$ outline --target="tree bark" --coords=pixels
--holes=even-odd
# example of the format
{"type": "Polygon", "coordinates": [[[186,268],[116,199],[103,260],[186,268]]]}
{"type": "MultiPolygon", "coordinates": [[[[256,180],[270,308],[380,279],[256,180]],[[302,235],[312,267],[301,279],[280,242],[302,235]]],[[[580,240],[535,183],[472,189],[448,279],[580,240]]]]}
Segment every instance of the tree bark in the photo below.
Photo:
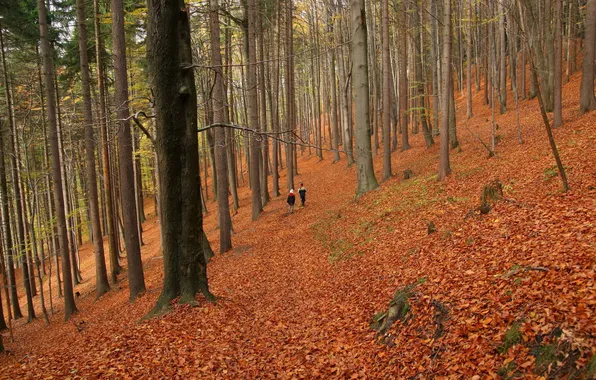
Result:
{"type": "Polygon", "coordinates": [[[84,104],[84,120],[86,160],[87,198],[88,196],[94,250],[96,271],[96,297],[98,298],[110,289],[108,281],[100,223],[95,164],[95,139],[93,131],[93,120],[91,106],[91,102],[88,55],[87,50],[87,36],[85,22],[85,5],[83,0],[76,0],[77,14],[77,19],[79,31],[79,51],[81,71],[82,88],[84,104]]]}
{"type": "Polygon", "coordinates": [[[444,0],[443,35],[443,94],[441,126],[440,149],[440,154],[439,171],[438,176],[439,180],[443,180],[450,174],[451,170],[449,162],[449,119],[451,109],[449,100],[452,92],[451,67],[451,4],[451,0],[444,0]]]}
{"type": "MultiPolygon", "coordinates": [[[[231,221],[229,207],[227,161],[225,132],[221,126],[215,129],[215,142],[216,166],[218,181],[217,201],[218,203],[218,221],[220,232],[220,253],[228,252],[232,247],[231,234],[231,221]]],[[[211,62],[215,72],[214,84],[212,93],[213,99],[213,107],[214,123],[220,123],[225,122],[226,104],[224,89],[221,51],[220,44],[219,7],[218,0],[210,0],[210,12],[211,62]]]]}
{"type": "Polygon", "coordinates": [[[364,0],[350,0],[351,11],[352,47],[353,76],[355,115],[356,155],[357,171],[357,197],[363,194],[379,187],[374,171],[371,147],[371,143],[369,103],[369,91],[367,37],[367,31],[364,0]]]}
{"type": "Polygon", "coordinates": [[[145,291],[144,276],[140,248],[135,195],[133,164],[132,139],[130,127],[128,97],[128,84],[126,58],[123,0],[111,0],[113,49],[113,57],[115,80],[115,105],[117,109],[118,125],[118,134],[120,181],[120,185],[125,243],[130,297],[130,302],[134,300],[145,291]]]}
{"type": "Polygon", "coordinates": [[[583,114],[588,111],[596,109],[596,98],[594,94],[595,65],[596,23],[596,0],[588,0],[586,7],[585,34],[585,46],[582,67],[582,75],[580,91],[580,114],[583,114]]]}
{"type": "Polygon", "coordinates": [[[400,112],[401,116],[400,121],[400,128],[402,136],[402,152],[411,148],[409,143],[408,120],[409,117],[408,112],[408,93],[409,89],[408,85],[407,66],[407,21],[408,8],[406,2],[408,0],[402,0],[402,9],[400,13],[400,20],[403,36],[400,40],[400,51],[399,55],[400,59],[399,68],[400,72],[399,87],[399,96],[400,112]]]}
{"type": "Polygon", "coordinates": [[[56,220],[58,228],[59,244],[62,262],[63,284],[63,290],[65,305],[65,320],[69,319],[73,313],[77,311],[74,299],[68,243],[62,183],[61,167],[56,116],[56,100],[53,76],[53,66],[51,54],[51,49],[48,37],[47,12],[44,0],[38,0],[38,9],[41,49],[47,105],[46,109],[50,132],[50,141],[52,161],[52,174],[54,186],[54,202],[56,210],[56,220]]]}
{"type": "Polygon", "coordinates": [[[117,283],[117,276],[122,270],[119,261],[119,245],[118,236],[115,230],[115,211],[112,193],[112,172],[108,144],[106,112],[106,105],[103,64],[101,58],[103,51],[103,41],[101,36],[99,6],[99,0],[94,0],[94,20],[95,34],[96,62],[97,80],[99,92],[99,122],[102,146],[103,181],[106,206],[106,219],[110,265],[110,277],[113,284],[117,283]]]}
{"type": "Polygon", "coordinates": [[[179,296],[179,303],[195,303],[195,297],[199,291],[209,300],[215,299],[208,289],[206,260],[204,254],[208,244],[204,239],[201,206],[197,126],[197,101],[193,70],[183,68],[193,63],[190,42],[190,23],[188,11],[183,0],[148,0],[148,41],[147,45],[150,82],[154,93],[156,117],[156,149],[159,166],[159,180],[162,217],[162,230],[164,265],[164,288],[152,312],[159,312],[168,307],[171,300],[179,296]]]}
{"type": "MultiPolygon", "coordinates": [[[[250,120],[250,126],[258,131],[260,130],[259,119],[258,96],[257,85],[258,87],[257,77],[256,26],[257,11],[256,6],[256,0],[247,0],[247,7],[248,28],[247,33],[247,50],[248,64],[247,71],[248,93],[248,112],[250,120]]],[[[261,157],[260,148],[260,137],[253,134],[250,138],[250,181],[252,193],[252,220],[254,221],[258,219],[262,211],[261,187],[259,174],[261,157]]]]}
{"type": "Polygon", "coordinates": [[[389,11],[388,0],[382,0],[381,8],[382,22],[382,61],[383,83],[383,99],[382,103],[383,107],[382,116],[383,140],[383,182],[392,176],[391,163],[391,143],[390,139],[391,121],[390,113],[391,109],[390,98],[390,89],[391,83],[389,47],[389,11]]]}

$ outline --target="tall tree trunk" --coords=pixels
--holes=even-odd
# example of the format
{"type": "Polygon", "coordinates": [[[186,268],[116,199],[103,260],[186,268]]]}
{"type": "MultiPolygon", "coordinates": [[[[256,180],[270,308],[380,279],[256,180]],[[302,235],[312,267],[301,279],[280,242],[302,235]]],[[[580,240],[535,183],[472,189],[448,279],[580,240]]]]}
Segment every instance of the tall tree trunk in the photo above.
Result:
{"type": "Polygon", "coordinates": [[[444,0],[443,35],[443,94],[441,127],[440,148],[440,157],[438,179],[443,180],[451,171],[449,160],[449,119],[451,107],[449,99],[452,93],[451,66],[451,0],[444,0]]]}
{"type": "Polygon", "coordinates": [[[108,281],[100,223],[96,176],[95,167],[95,139],[93,131],[93,121],[91,105],[91,101],[88,57],[87,48],[87,36],[85,22],[85,5],[83,0],[76,0],[77,14],[77,19],[79,31],[79,50],[84,108],[84,119],[87,183],[87,195],[89,202],[90,215],[95,259],[96,273],[96,297],[100,297],[110,289],[108,281]]]}
{"type": "Polygon", "coordinates": [[[352,36],[353,83],[354,89],[355,119],[356,154],[357,172],[357,180],[358,184],[357,191],[358,196],[375,189],[379,186],[374,173],[371,145],[370,123],[369,110],[369,93],[367,34],[367,30],[364,0],[351,0],[350,5],[352,36]]]}
{"type": "Polygon", "coordinates": [[[164,265],[164,287],[154,309],[155,313],[168,307],[171,300],[179,296],[179,303],[195,303],[195,295],[200,291],[210,300],[215,300],[208,288],[206,259],[203,253],[208,247],[208,242],[204,240],[201,206],[197,127],[197,101],[193,70],[182,67],[192,63],[192,52],[190,44],[190,23],[188,11],[183,0],[148,0],[148,61],[151,85],[154,92],[156,116],[156,150],[159,160],[159,180],[162,217],[162,230],[164,265]]]}
{"type": "Polygon", "coordinates": [[[114,69],[115,77],[115,104],[117,109],[118,125],[119,164],[120,170],[120,184],[125,241],[130,298],[131,301],[135,300],[145,289],[144,275],[139,242],[137,214],[136,209],[133,166],[132,141],[129,118],[128,93],[128,85],[125,41],[123,0],[111,0],[114,69]]]}
{"type": "Polygon", "coordinates": [[[97,80],[99,92],[99,123],[101,136],[103,176],[104,191],[106,203],[107,230],[110,265],[110,276],[112,283],[116,283],[118,274],[122,271],[119,261],[119,245],[118,236],[115,230],[115,211],[112,193],[111,168],[110,158],[108,144],[106,112],[106,105],[103,65],[101,58],[103,51],[103,41],[101,37],[99,6],[99,0],[94,0],[94,17],[95,37],[96,59],[97,80]]]}
{"type": "MultiPolygon", "coordinates": [[[[229,209],[227,161],[225,134],[223,127],[215,127],[215,140],[216,166],[218,181],[217,201],[218,203],[218,221],[220,232],[220,253],[228,252],[232,247],[231,234],[231,221],[229,209]]],[[[211,60],[215,73],[214,83],[212,95],[213,97],[213,107],[214,123],[221,123],[225,122],[226,102],[224,91],[222,61],[220,44],[219,7],[218,0],[210,0],[210,12],[211,60]]]]}
{"type": "Polygon", "coordinates": [[[400,129],[402,136],[402,152],[411,148],[409,143],[408,120],[409,117],[408,112],[408,93],[409,89],[408,85],[407,68],[407,33],[407,19],[408,9],[406,0],[401,0],[402,4],[402,9],[400,13],[400,20],[402,31],[404,34],[402,38],[400,38],[400,50],[399,55],[400,59],[399,68],[400,72],[399,87],[399,98],[401,118],[400,119],[400,129]]]}
{"type": "Polygon", "coordinates": [[[563,17],[562,10],[562,0],[555,0],[555,37],[554,41],[555,45],[555,61],[554,84],[554,115],[553,128],[559,127],[563,124],[562,117],[562,53],[563,55],[562,46],[562,26],[561,17],[563,17]]]}
{"type": "MultiPolygon", "coordinates": [[[[260,99],[259,104],[259,108],[261,112],[260,119],[260,127],[262,131],[266,133],[268,132],[267,121],[266,92],[265,75],[265,60],[264,43],[263,20],[263,16],[259,17],[258,16],[256,41],[258,42],[258,58],[259,62],[258,69],[259,76],[258,80],[259,84],[259,93],[260,99]]],[[[268,174],[269,168],[268,164],[269,150],[269,141],[266,135],[261,139],[261,154],[259,158],[261,162],[259,166],[260,170],[259,178],[260,182],[260,187],[262,202],[262,206],[264,206],[268,203],[270,199],[268,187],[268,174]]]]}
{"type": "Polygon", "coordinates": [[[388,179],[392,176],[391,163],[391,148],[390,133],[391,127],[390,106],[390,89],[391,83],[389,47],[389,11],[388,0],[382,0],[381,8],[382,24],[382,65],[383,87],[383,99],[382,103],[383,107],[382,116],[383,140],[383,179],[384,181],[388,179]]]}
{"type": "MultiPolygon", "coordinates": [[[[247,7],[248,28],[247,33],[247,50],[248,64],[247,71],[248,93],[248,112],[250,120],[250,126],[258,131],[260,130],[259,123],[258,94],[257,87],[258,85],[256,68],[257,62],[256,41],[256,19],[257,17],[256,0],[247,0],[247,7]]],[[[250,179],[252,194],[252,220],[254,221],[258,219],[262,211],[262,207],[261,190],[259,174],[260,162],[260,136],[252,135],[250,138],[250,179]]]]}
{"type": "Polygon", "coordinates": [[[507,61],[506,55],[505,22],[505,14],[503,5],[503,1],[497,1],[498,6],[499,20],[499,45],[500,49],[499,62],[499,76],[500,94],[499,98],[500,102],[500,113],[502,114],[506,112],[507,96],[506,73],[507,73],[506,63],[507,61]]]}
{"type": "Polygon", "coordinates": [[[468,32],[466,56],[467,66],[467,84],[466,82],[467,90],[467,117],[468,119],[472,118],[473,114],[472,105],[472,45],[472,8],[473,4],[471,0],[468,5],[468,32]]]}
{"type": "Polygon", "coordinates": [[[580,114],[583,114],[588,111],[596,109],[596,98],[594,94],[595,67],[596,29],[596,0],[588,0],[586,7],[585,34],[584,53],[582,67],[582,75],[580,91],[580,114]]]}
{"type": "Polygon", "coordinates": [[[56,210],[56,219],[58,228],[59,244],[62,262],[63,284],[63,290],[65,305],[65,320],[68,320],[73,313],[77,311],[74,299],[68,243],[62,181],[60,155],[56,114],[56,101],[53,74],[53,66],[50,45],[48,35],[47,14],[44,0],[38,0],[38,9],[41,49],[47,105],[46,109],[50,132],[50,140],[52,163],[52,174],[54,186],[54,202],[56,210]]]}
{"type": "MultiPolygon", "coordinates": [[[[331,52],[330,76],[331,96],[331,107],[330,112],[331,112],[332,142],[332,147],[334,155],[334,164],[340,160],[339,147],[341,144],[339,140],[338,104],[336,67],[336,49],[332,49],[331,52]]],[[[334,29],[335,20],[333,7],[330,7],[329,19],[329,34],[332,39],[335,34],[334,29]]]]}
{"type": "Polygon", "coordinates": [[[293,153],[294,147],[292,143],[296,126],[296,107],[295,100],[294,77],[294,69],[293,26],[293,0],[287,0],[286,7],[286,65],[285,69],[286,77],[286,125],[287,139],[286,150],[287,184],[288,190],[294,188],[294,168],[293,153]]]}
{"type": "MultiPolygon", "coordinates": [[[[8,251],[7,254],[7,264],[8,278],[10,286],[10,296],[15,320],[23,317],[19,304],[14,267],[14,258],[18,252],[18,244],[14,244],[11,227],[10,219],[6,168],[4,158],[9,156],[3,152],[4,148],[2,135],[4,131],[0,123],[0,194],[2,202],[2,220],[5,233],[4,237],[8,251]]],[[[4,45],[4,40],[2,27],[0,24],[0,52],[2,56],[2,62],[4,81],[5,92],[7,103],[8,116],[10,131],[12,130],[13,116],[12,104],[4,45]]]]}
{"type": "MultiPolygon", "coordinates": [[[[9,139],[9,146],[11,151],[9,155],[11,159],[13,192],[14,197],[16,224],[16,239],[18,243],[16,251],[20,258],[22,273],[22,280],[25,288],[27,301],[28,315],[27,319],[30,323],[35,317],[35,313],[32,300],[33,294],[29,269],[27,258],[27,236],[25,228],[26,211],[24,207],[23,200],[24,195],[21,186],[21,180],[20,161],[18,147],[18,137],[13,113],[13,118],[10,122],[11,130],[11,135],[9,139]]],[[[10,90],[9,82],[7,82],[7,86],[10,90]]]]}

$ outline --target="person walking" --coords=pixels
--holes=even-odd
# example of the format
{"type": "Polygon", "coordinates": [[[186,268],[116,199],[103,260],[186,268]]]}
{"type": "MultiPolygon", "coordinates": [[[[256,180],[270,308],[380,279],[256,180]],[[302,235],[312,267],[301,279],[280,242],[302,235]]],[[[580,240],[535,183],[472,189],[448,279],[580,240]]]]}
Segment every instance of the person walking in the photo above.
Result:
{"type": "Polygon", "coordinates": [[[300,186],[299,190],[299,194],[301,201],[301,206],[303,207],[305,206],[306,198],[306,188],[305,188],[303,183],[301,183],[300,186]]]}
{"type": "Polygon", "coordinates": [[[292,189],[291,189],[287,199],[287,202],[289,206],[289,214],[292,214],[294,210],[295,198],[294,190],[292,189]]]}

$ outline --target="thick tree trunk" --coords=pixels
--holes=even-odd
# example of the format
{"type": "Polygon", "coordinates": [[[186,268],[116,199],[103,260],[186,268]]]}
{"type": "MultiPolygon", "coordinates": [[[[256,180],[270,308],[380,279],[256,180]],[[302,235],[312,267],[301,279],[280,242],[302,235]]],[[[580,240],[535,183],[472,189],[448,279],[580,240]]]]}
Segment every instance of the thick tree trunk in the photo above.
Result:
{"type": "Polygon", "coordinates": [[[364,0],[350,0],[351,11],[352,45],[353,79],[355,112],[356,161],[357,165],[357,180],[358,184],[357,191],[358,196],[375,189],[379,186],[374,173],[372,154],[371,148],[369,106],[369,95],[368,64],[367,59],[368,55],[367,48],[367,31],[364,0]]]}
{"type": "Polygon", "coordinates": [[[135,194],[133,164],[132,139],[130,127],[128,99],[128,84],[126,58],[123,0],[111,0],[114,72],[115,76],[115,105],[117,109],[118,125],[118,132],[120,184],[124,231],[124,236],[126,252],[130,298],[132,302],[145,291],[144,275],[140,249],[135,194]]]}
{"type": "Polygon", "coordinates": [[[196,294],[201,291],[209,300],[215,299],[208,289],[205,254],[208,243],[204,239],[201,206],[197,127],[197,101],[193,70],[182,68],[192,63],[189,14],[183,0],[148,0],[148,61],[151,85],[154,92],[156,119],[156,148],[159,164],[159,180],[162,217],[162,230],[164,265],[164,285],[162,293],[153,311],[158,312],[168,307],[171,300],[179,296],[180,303],[194,303],[196,294]]]}
{"type": "Polygon", "coordinates": [[[95,165],[95,139],[93,131],[93,122],[91,106],[91,101],[88,57],[87,48],[87,36],[85,22],[85,5],[83,0],[77,0],[76,4],[77,10],[77,19],[79,31],[79,50],[84,108],[84,120],[86,160],[87,195],[89,202],[89,207],[93,240],[93,245],[95,258],[96,274],[96,297],[100,297],[110,289],[108,281],[100,223],[95,165]]]}
{"type": "Polygon", "coordinates": [[[46,109],[50,132],[50,141],[52,161],[52,174],[54,185],[54,202],[56,210],[56,219],[58,228],[59,244],[62,262],[63,284],[63,290],[65,305],[65,320],[68,320],[73,313],[77,311],[75,304],[71,273],[71,264],[69,254],[62,182],[60,155],[56,114],[56,103],[50,43],[48,37],[47,13],[44,0],[38,0],[38,9],[41,49],[47,105],[46,109]]]}
{"type": "MultiPolygon", "coordinates": [[[[229,209],[227,162],[225,132],[221,126],[215,129],[215,142],[216,166],[218,181],[217,201],[218,203],[218,221],[220,232],[220,253],[228,252],[232,247],[231,234],[231,221],[229,209]]],[[[214,84],[212,93],[213,101],[213,107],[214,123],[220,123],[225,122],[226,104],[224,90],[222,62],[220,43],[219,8],[218,0],[210,0],[210,12],[211,62],[215,72],[214,84]]]]}

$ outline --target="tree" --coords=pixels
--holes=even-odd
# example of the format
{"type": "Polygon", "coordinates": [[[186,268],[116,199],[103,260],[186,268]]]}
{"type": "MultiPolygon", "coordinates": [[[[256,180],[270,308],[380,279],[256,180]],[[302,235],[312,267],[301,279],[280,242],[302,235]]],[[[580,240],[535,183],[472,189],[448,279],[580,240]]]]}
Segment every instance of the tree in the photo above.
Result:
{"type": "MultiPolygon", "coordinates": [[[[246,47],[248,59],[247,75],[248,87],[248,111],[251,127],[259,131],[259,118],[257,82],[256,29],[256,5],[255,0],[247,0],[247,13],[248,25],[246,47]]],[[[258,136],[251,136],[250,141],[250,182],[252,193],[252,221],[257,220],[262,211],[262,204],[260,180],[259,174],[260,172],[260,142],[258,136]]]]}
{"type": "Polygon", "coordinates": [[[79,41],[79,49],[81,73],[84,107],[84,120],[86,159],[86,163],[87,195],[89,203],[89,211],[91,222],[94,249],[96,272],[96,296],[99,297],[105,293],[110,289],[108,281],[100,223],[95,164],[95,145],[93,129],[93,119],[92,115],[89,72],[89,63],[87,49],[87,37],[85,21],[85,9],[83,0],[76,0],[79,41]]]}
{"type": "Polygon", "coordinates": [[[99,0],[94,0],[94,18],[96,58],[97,84],[99,95],[99,108],[98,112],[101,138],[103,174],[104,176],[103,181],[105,197],[106,213],[106,218],[110,264],[110,276],[113,283],[117,282],[117,276],[121,271],[121,267],[119,261],[119,239],[116,231],[114,203],[112,193],[112,174],[109,150],[108,145],[106,110],[106,105],[103,63],[101,59],[103,51],[103,42],[101,37],[99,4],[99,0]]]}
{"type": "MultiPolygon", "coordinates": [[[[4,153],[3,135],[3,129],[0,123],[0,192],[2,207],[1,212],[4,232],[5,234],[4,239],[8,250],[7,255],[7,268],[10,286],[10,294],[14,317],[16,319],[22,318],[22,313],[20,309],[17,292],[15,272],[14,269],[14,259],[17,249],[14,245],[12,237],[10,219],[6,167],[4,158],[9,156],[4,153]]],[[[12,111],[10,87],[9,86],[6,59],[4,47],[4,36],[0,24],[0,52],[2,56],[2,62],[5,90],[7,105],[9,123],[12,123],[13,118],[12,111]]]]}
{"type": "Polygon", "coordinates": [[[444,0],[443,35],[443,60],[442,64],[443,72],[443,96],[441,122],[440,153],[439,171],[438,176],[439,180],[443,180],[451,171],[449,160],[449,123],[451,107],[449,99],[452,95],[451,64],[451,0],[444,0]]]}
{"type": "Polygon", "coordinates": [[[553,128],[556,128],[562,125],[562,53],[562,24],[561,20],[562,14],[562,0],[555,0],[555,41],[554,39],[555,47],[555,61],[554,84],[554,115],[553,128]]]}
{"type": "MultiPolygon", "coordinates": [[[[219,217],[218,221],[220,232],[220,253],[228,252],[232,247],[231,234],[231,221],[229,209],[228,184],[227,162],[225,132],[222,127],[215,128],[215,161],[218,180],[217,184],[218,188],[217,191],[218,213],[219,217]]],[[[224,89],[221,51],[220,44],[219,7],[218,0],[210,0],[210,12],[211,56],[212,64],[215,74],[213,89],[213,107],[214,123],[222,123],[226,121],[224,115],[227,111],[224,89]]]]}
{"type": "Polygon", "coordinates": [[[387,180],[392,176],[391,165],[391,143],[390,139],[391,121],[390,113],[391,109],[390,99],[391,73],[389,50],[389,11],[388,0],[382,0],[381,8],[382,16],[382,62],[383,84],[383,112],[382,116],[383,136],[383,147],[384,151],[383,166],[383,180],[387,180]]]}
{"type": "Polygon", "coordinates": [[[124,240],[126,251],[130,299],[132,301],[145,291],[144,275],[140,249],[135,193],[133,165],[132,138],[130,130],[127,67],[124,24],[124,15],[123,0],[111,0],[114,72],[115,76],[115,104],[117,109],[120,181],[120,186],[124,235],[124,240]]]}
{"type": "Polygon", "coordinates": [[[287,182],[288,190],[294,188],[294,162],[293,158],[294,154],[294,147],[292,143],[293,139],[293,135],[296,125],[296,106],[295,102],[294,75],[293,19],[293,0],[287,0],[286,7],[286,65],[285,70],[286,78],[286,125],[287,137],[286,152],[287,182]]]}
{"type": "Polygon", "coordinates": [[[407,23],[408,8],[406,2],[407,0],[402,0],[402,9],[400,13],[400,20],[403,36],[403,38],[400,38],[399,53],[400,62],[399,63],[399,101],[400,107],[399,107],[401,116],[400,121],[400,129],[402,136],[402,152],[411,148],[409,143],[408,120],[408,93],[409,89],[408,85],[407,68],[407,23]]]}
{"type": "Polygon", "coordinates": [[[54,189],[54,200],[57,228],[58,226],[59,246],[62,263],[63,285],[63,291],[65,306],[65,320],[68,320],[73,313],[77,311],[74,299],[71,271],[71,266],[67,233],[62,182],[60,155],[56,114],[56,99],[53,74],[54,71],[48,34],[47,13],[44,0],[37,0],[38,9],[41,53],[42,57],[47,104],[46,106],[47,118],[49,126],[51,154],[52,160],[52,174],[54,189]]]}
{"type": "Polygon", "coordinates": [[[580,91],[580,114],[583,114],[588,111],[596,109],[596,98],[594,94],[595,66],[594,62],[596,57],[595,53],[596,35],[596,0],[588,0],[586,7],[585,34],[585,47],[582,66],[582,75],[580,91]]]}
{"type": "Polygon", "coordinates": [[[200,291],[209,300],[215,299],[208,289],[206,266],[204,255],[205,245],[203,238],[197,128],[197,101],[193,70],[185,67],[192,64],[192,52],[190,42],[189,14],[183,0],[148,0],[148,34],[147,51],[150,81],[155,100],[156,126],[155,146],[158,158],[160,198],[162,218],[162,230],[164,265],[164,286],[153,312],[159,312],[168,307],[170,301],[179,296],[179,303],[194,303],[196,294],[200,291]]]}
{"type": "Polygon", "coordinates": [[[355,128],[356,150],[357,176],[358,187],[357,188],[357,197],[363,194],[379,187],[374,171],[371,146],[370,131],[369,102],[369,92],[367,34],[366,17],[364,0],[351,0],[350,4],[352,40],[353,81],[355,112],[355,128]]]}

